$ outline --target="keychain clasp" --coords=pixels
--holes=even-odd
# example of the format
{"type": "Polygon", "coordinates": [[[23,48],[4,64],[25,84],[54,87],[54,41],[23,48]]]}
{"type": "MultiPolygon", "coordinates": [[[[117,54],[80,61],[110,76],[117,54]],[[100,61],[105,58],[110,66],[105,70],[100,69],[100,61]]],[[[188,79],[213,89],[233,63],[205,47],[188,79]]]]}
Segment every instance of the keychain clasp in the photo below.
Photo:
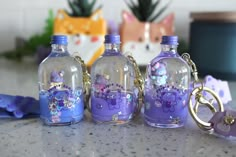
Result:
{"type": "Polygon", "coordinates": [[[200,105],[204,105],[208,107],[211,111],[212,113],[216,113],[217,111],[217,109],[213,106],[213,102],[216,101],[218,105],[220,113],[221,112],[225,111],[224,110],[223,104],[219,96],[213,90],[209,88],[204,86],[204,84],[200,81],[198,77],[198,73],[197,68],[195,64],[191,59],[189,54],[188,53],[184,53],[183,55],[182,53],[182,58],[186,61],[189,66],[190,66],[192,74],[194,78],[193,86],[193,90],[191,92],[189,96],[189,111],[192,117],[199,127],[204,130],[210,130],[213,128],[211,123],[207,122],[204,121],[199,118],[197,114],[198,112],[198,108],[200,105]],[[203,93],[207,93],[212,96],[212,99],[208,100],[205,97],[203,93]],[[193,105],[192,99],[196,100],[195,101],[195,104],[193,105]],[[199,86],[196,85],[200,83],[200,86],[198,85],[199,86]]]}

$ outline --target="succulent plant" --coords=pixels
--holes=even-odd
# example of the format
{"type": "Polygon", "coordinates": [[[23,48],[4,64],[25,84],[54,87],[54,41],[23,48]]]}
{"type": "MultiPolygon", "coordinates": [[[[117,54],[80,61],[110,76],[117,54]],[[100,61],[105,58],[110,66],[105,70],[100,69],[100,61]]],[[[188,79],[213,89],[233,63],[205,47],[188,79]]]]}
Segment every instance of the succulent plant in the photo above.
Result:
{"type": "Polygon", "coordinates": [[[129,4],[126,0],[127,7],[128,6],[132,12],[137,18],[138,19],[143,22],[152,22],[158,18],[167,8],[169,5],[171,1],[170,1],[165,5],[161,8],[159,10],[155,15],[154,13],[156,9],[160,4],[161,0],[137,0],[137,3],[136,3],[132,0],[128,0],[129,2],[129,4]]]}
{"type": "Polygon", "coordinates": [[[101,8],[102,7],[101,5],[94,10],[94,6],[96,2],[96,0],[92,0],[92,2],[90,2],[87,0],[68,0],[69,7],[70,7],[72,12],[68,14],[73,17],[87,17],[91,16],[93,12],[101,8]]]}

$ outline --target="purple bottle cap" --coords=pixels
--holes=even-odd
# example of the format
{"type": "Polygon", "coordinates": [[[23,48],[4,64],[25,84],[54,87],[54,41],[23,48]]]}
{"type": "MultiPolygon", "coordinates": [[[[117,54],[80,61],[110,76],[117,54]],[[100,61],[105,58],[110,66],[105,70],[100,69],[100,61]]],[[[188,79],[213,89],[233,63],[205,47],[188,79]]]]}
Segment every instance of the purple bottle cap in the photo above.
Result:
{"type": "Polygon", "coordinates": [[[162,36],[162,40],[161,44],[164,45],[178,45],[178,36],[162,36]]]}
{"type": "Polygon", "coordinates": [[[53,35],[51,38],[51,44],[68,45],[66,44],[68,44],[67,37],[66,35],[53,35]]]}
{"type": "Polygon", "coordinates": [[[109,43],[116,44],[120,44],[121,43],[120,40],[120,35],[108,34],[110,35],[106,35],[105,38],[105,42],[103,43],[109,43]]]}

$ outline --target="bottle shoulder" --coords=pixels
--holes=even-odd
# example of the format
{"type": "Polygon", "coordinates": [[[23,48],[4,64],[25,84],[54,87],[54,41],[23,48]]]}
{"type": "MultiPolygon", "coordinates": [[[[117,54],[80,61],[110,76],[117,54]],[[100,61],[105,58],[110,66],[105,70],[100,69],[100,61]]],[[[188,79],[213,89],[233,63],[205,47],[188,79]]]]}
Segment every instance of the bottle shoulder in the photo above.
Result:
{"type": "Polygon", "coordinates": [[[169,74],[173,75],[184,74],[182,73],[190,74],[190,68],[186,62],[180,57],[164,57],[160,58],[156,58],[151,61],[147,68],[147,72],[152,75],[161,75],[169,73],[169,74]]]}
{"type": "Polygon", "coordinates": [[[168,62],[172,63],[170,62],[175,62],[184,66],[188,66],[186,62],[187,61],[185,61],[180,57],[182,56],[177,55],[176,56],[172,57],[174,56],[158,56],[151,60],[149,65],[151,65],[155,64],[159,62],[163,62],[168,63],[168,62]]]}
{"type": "Polygon", "coordinates": [[[129,62],[128,58],[123,55],[117,55],[119,56],[114,55],[116,56],[103,56],[99,57],[93,64],[92,67],[99,65],[108,65],[106,66],[116,64],[121,64],[125,65],[130,63],[129,62]]]}
{"type": "Polygon", "coordinates": [[[102,57],[95,61],[91,68],[91,74],[93,75],[95,73],[102,73],[104,72],[109,73],[113,73],[118,72],[125,73],[129,71],[130,73],[134,73],[134,68],[130,61],[129,62],[128,58],[122,55],[123,56],[109,57],[102,57]]]}
{"type": "Polygon", "coordinates": [[[67,69],[73,71],[73,70],[76,71],[82,71],[82,65],[78,62],[76,61],[74,57],[69,56],[65,56],[63,57],[48,57],[42,61],[39,65],[39,70],[42,69],[59,69],[57,68],[63,69],[67,69]]]}

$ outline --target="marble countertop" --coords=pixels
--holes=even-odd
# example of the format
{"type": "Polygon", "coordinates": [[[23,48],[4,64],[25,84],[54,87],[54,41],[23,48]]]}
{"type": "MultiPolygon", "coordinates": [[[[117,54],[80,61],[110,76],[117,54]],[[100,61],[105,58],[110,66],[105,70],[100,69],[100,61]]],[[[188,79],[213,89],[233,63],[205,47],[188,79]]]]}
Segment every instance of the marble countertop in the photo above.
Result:
{"type": "MultiPolygon", "coordinates": [[[[212,157],[227,157],[236,157],[236,139],[228,139],[215,136],[202,131],[196,126],[189,115],[186,127],[175,129],[161,129],[149,127],[144,124],[141,116],[129,124],[119,126],[102,124],[94,124],[91,120],[89,113],[86,113],[84,120],[77,124],[69,126],[53,127],[44,126],[38,118],[32,119],[17,120],[11,119],[0,119],[0,157],[75,157],[121,157],[125,156],[132,157],[170,157],[174,156],[181,157],[212,157]]],[[[38,93],[37,80],[37,66],[30,61],[22,63],[17,63],[0,59],[0,85],[1,83],[0,93],[9,94],[14,94],[37,97],[38,93]]],[[[236,109],[236,82],[230,82],[230,87],[234,101],[229,104],[236,109]]]]}

